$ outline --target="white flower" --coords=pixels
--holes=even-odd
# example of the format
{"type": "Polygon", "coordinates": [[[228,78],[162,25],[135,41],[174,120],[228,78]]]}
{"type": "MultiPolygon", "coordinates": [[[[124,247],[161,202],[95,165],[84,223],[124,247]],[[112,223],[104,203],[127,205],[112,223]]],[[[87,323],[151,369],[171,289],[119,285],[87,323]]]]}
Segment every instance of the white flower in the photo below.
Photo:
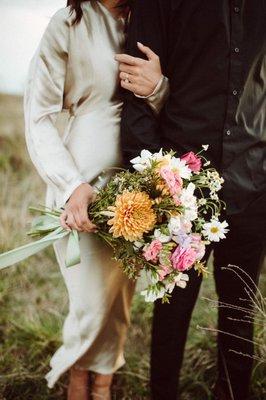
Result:
{"type": "Polygon", "coordinates": [[[177,235],[179,232],[181,228],[181,218],[179,217],[171,217],[168,224],[168,228],[171,235],[177,235]]]}
{"type": "Polygon", "coordinates": [[[151,167],[152,161],[156,161],[159,162],[165,160],[170,160],[170,158],[169,154],[167,155],[163,155],[163,151],[161,148],[160,151],[156,153],[152,154],[150,151],[146,150],[142,150],[140,156],[139,156],[135,158],[130,161],[136,171],[137,170],[138,172],[142,172],[147,168],[151,167]]]}
{"type": "Polygon", "coordinates": [[[180,158],[172,157],[172,158],[169,163],[169,164],[173,171],[177,172],[181,178],[186,179],[190,179],[192,174],[192,173],[191,169],[187,165],[185,160],[181,160],[180,158]]]}
{"type": "Polygon", "coordinates": [[[163,154],[163,150],[161,148],[160,151],[158,153],[154,153],[152,156],[152,160],[159,161],[161,161],[168,158],[170,157],[168,155],[164,156],[163,154]]]}
{"type": "Polygon", "coordinates": [[[162,243],[166,243],[170,242],[171,238],[171,236],[170,235],[166,235],[162,233],[160,229],[155,229],[154,234],[154,238],[158,240],[162,243]]]}
{"type": "Polygon", "coordinates": [[[160,288],[162,289],[158,290],[152,287],[148,287],[147,289],[141,292],[141,295],[144,296],[146,302],[152,302],[152,303],[159,299],[163,298],[166,292],[166,289],[164,288],[160,288]]]}
{"type": "Polygon", "coordinates": [[[139,156],[135,158],[130,161],[134,168],[136,170],[139,172],[143,172],[146,168],[151,166],[152,153],[150,151],[146,150],[142,150],[140,156],[139,156]]]}
{"type": "Polygon", "coordinates": [[[218,201],[219,199],[218,195],[215,193],[211,192],[210,194],[210,198],[213,200],[218,201]]]}
{"type": "Polygon", "coordinates": [[[144,243],[139,241],[135,241],[133,244],[134,249],[135,251],[139,251],[143,246],[144,248],[144,243]]]}
{"type": "Polygon", "coordinates": [[[205,205],[207,202],[205,198],[201,198],[200,200],[199,198],[198,204],[201,206],[205,205]]]}
{"type": "Polygon", "coordinates": [[[111,211],[101,211],[100,214],[104,216],[110,217],[114,217],[115,215],[115,213],[111,211]]]}
{"type": "Polygon", "coordinates": [[[198,217],[197,198],[194,196],[195,186],[193,183],[189,183],[188,187],[182,190],[180,198],[181,203],[185,208],[184,218],[188,220],[188,221],[192,221],[196,219],[198,217]]]}
{"type": "Polygon", "coordinates": [[[202,145],[202,148],[205,150],[203,151],[207,151],[209,147],[209,145],[202,145]]]}
{"type": "Polygon", "coordinates": [[[228,223],[225,221],[221,222],[217,219],[212,219],[212,221],[204,224],[202,233],[207,239],[213,242],[218,242],[222,239],[225,239],[226,236],[225,236],[228,231],[229,231],[228,227],[228,223]]]}
{"type": "Polygon", "coordinates": [[[167,293],[171,294],[176,286],[180,287],[181,288],[185,289],[189,280],[189,276],[188,275],[183,273],[179,273],[174,279],[174,282],[172,282],[167,285],[166,284],[166,289],[167,293]]]}

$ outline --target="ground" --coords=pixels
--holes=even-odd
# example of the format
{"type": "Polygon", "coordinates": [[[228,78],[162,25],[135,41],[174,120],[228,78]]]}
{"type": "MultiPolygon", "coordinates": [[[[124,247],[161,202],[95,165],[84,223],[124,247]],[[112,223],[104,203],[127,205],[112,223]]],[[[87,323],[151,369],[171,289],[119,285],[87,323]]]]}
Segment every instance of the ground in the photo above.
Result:
{"type": "MultiPolygon", "coordinates": [[[[1,344],[0,363],[0,400],[40,400],[65,399],[67,376],[64,376],[53,390],[48,390],[44,378],[51,355],[60,344],[62,323],[68,307],[66,291],[54,258],[54,252],[50,249],[20,264],[0,273],[0,340],[1,344]]],[[[24,139],[24,127],[22,109],[22,98],[0,95],[0,252],[10,249],[27,242],[26,232],[31,219],[28,209],[29,205],[43,204],[44,194],[44,186],[31,164],[27,154],[24,139]]],[[[199,327],[215,329],[216,310],[206,298],[216,299],[212,275],[204,283],[192,320],[181,379],[182,400],[207,400],[211,398],[211,392],[215,379],[215,334],[204,331],[199,327]]],[[[126,348],[127,365],[115,376],[114,400],[144,400],[149,399],[148,381],[149,377],[149,353],[152,307],[144,303],[140,296],[136,295],[132,310],[132,323],[126,348]]],[[[266,371],[265,362],[257,361],[254,369],[252,400],[263,400],[266,395],[266,371]]],[[[255,332],[259,340],[263,343],[263,326],[255,332]]],[[[256,350],[259,357],[265,357],[265,345],[256,350]]],[[[265,289],[265,272],[261,281],[261,287],[265,289]]]]}

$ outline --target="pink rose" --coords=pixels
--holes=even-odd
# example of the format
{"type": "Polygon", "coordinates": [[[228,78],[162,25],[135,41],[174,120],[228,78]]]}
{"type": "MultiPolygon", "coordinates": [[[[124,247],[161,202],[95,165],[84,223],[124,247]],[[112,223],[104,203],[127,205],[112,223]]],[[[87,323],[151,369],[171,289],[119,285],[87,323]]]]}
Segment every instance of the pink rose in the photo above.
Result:
{"type": "Polygon", "coordinates": [[[163,246],[161,242],[157,239],[155,240],[153,240],[145,249],[143,254],[145,259],[148,261],[156,261],[161,250],[162,250],[163,246]]]}
{"type": "Polygon", "coordinates": [[[173,263],[173,268],[181,272],[182,272],[189,269],[196,261],[196,252],[193,248],[189,248],[185,249],[179,246],[178,246],[172,254],[171,259],[172,265],[173,263]]]}
{"type": "Polygon", "coordinates": [[[161,167],[160,174],[161,176],[165,181],[168,187],[171,194],[171,195],[175,197],[175,201],[177,201],[177,197],[176,195],[180,194],[182,188],[183,182],[181,178],[178,173],[173,171],[168,167],[163,167],[162,169],[161,167]]]}
{"type": "Polygon", "coordinates": [[[185,160],[188,166],[191,170],[195,172],[199,172],[201,170],[202,164],[201,158],[197,156],[194,152],[189,152],[180,158],[183,160],[185,160]]]}
{"type": "Polygon", "coordinates": [[[195,250],[196,254],[196,258],[197,260],[201,260],[204,257],[206,250],[204,243],[202,242],[201,235],[196,233],[192,234],[191,235],[191,247],[195,250]]]}

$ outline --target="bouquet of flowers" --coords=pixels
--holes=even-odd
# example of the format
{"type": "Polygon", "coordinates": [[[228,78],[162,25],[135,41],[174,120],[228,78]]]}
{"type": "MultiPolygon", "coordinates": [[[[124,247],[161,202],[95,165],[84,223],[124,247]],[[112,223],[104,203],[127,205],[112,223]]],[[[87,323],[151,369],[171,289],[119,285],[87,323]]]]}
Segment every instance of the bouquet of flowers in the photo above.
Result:
{"type": "MultiPolygon", "coordinates": [[[[153,302],[157,299],[168,300],[175,286],[185,288],[188,281],[187,271],[193,268],[201,275],[207,272],[203,261],[206,246],[211,242],[217,242],[224,238],[229,229],[226,221],[220,222],[219,218],[225,204],[219,199],[218,194],[224,181],[215,169],[209,167],[209,163],[202,154],[209,147],[204,145],[202,150],[197,154],[190,152],[180,158],[175,156],[175,152],[159,152],[154,154],[144,149],[139,156],[131,161],[135,171],[131,172],[126,170],[116,173],[103,188],[99,190],[94,202],[88,207],[88,213],[91,220],[98,228],[97,235],[112,247],[114,259],[120,262],[124,271],[130,278],[136,279],[144,270],[148,278],[148,285],[142,293],[147,301],[153,302]]],[[[65,232],[59,223],[60,211],[44,209],[37,210],[43,214],[34,220],[30,236],[41,236],[40,240],[0,256],[0,269],[31,255],[61,238],[69,235],[68,248],[66,258],[67,266],[73,266],[79,262],[78,232],[65,232]]]]}

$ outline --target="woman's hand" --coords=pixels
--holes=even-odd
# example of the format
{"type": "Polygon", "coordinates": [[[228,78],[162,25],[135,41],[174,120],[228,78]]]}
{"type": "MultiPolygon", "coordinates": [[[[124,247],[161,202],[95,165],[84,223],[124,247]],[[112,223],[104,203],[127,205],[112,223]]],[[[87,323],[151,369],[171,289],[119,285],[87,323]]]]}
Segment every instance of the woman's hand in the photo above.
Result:
{"type": "Polygon", "coordinates": [[[137,58],[126,54],[119,54],[114,57],[119,63],[120,76],[121,82],[121,86],[137,95],[147,97],[151,95],[162,78],[163,77],[159,57],[148,47],[138,42],[138,47],[146,56],[148,60],[145,60],[141,58],[137,58]]]}
{"type": "Polygon", "coordinates": [[[93,201],[95,194],[92,187],[89,184],[85,183],[77,187],[71,196],[66,204],[64,212],[61,214],[60,221],[63,228],[67,230],[76,230],[80,232],[95,232],[97,228],[88,218],[88,205],[93,201]]]}

